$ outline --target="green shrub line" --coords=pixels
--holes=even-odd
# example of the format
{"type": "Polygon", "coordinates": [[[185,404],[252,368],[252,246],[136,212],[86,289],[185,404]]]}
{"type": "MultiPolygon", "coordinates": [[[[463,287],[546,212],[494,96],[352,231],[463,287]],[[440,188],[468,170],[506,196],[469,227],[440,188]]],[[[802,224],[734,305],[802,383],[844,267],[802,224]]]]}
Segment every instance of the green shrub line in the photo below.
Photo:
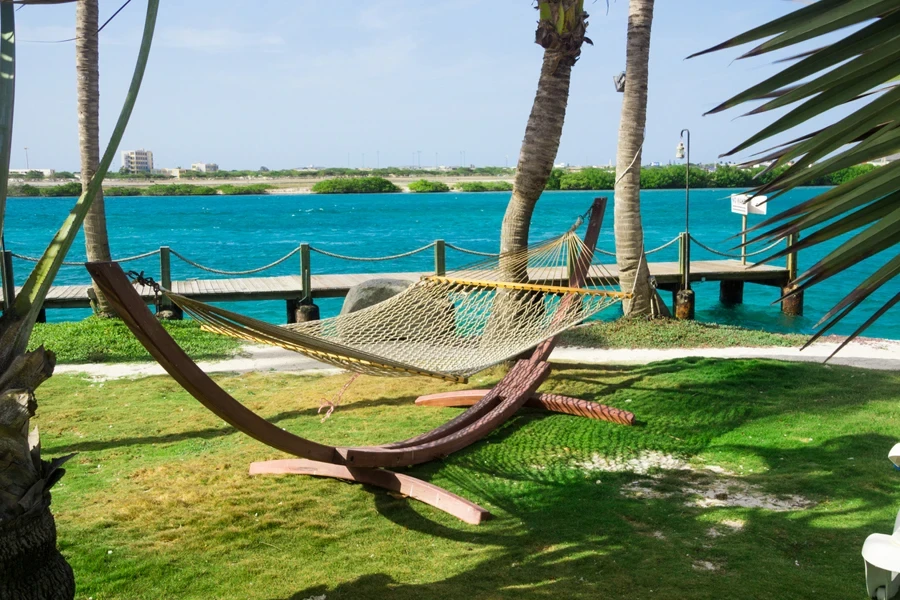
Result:
{"type": "Polygon", "coordinates": [[[512,191],[513,187],[512,183],[505,181],[490,181],[488,182],[480,181],[474,182],[461,182],[454,185],[455,189],[465,192],[501,192],[512,191]]]}
{"type": "Polygon", "coordinates": [[[381,177],[357,177],[353,178],[343,177],[329,179],[316,183],[312,188],[311,192],[320,194],[371,193],[396,193],[401,191],[400,188],[388,180],[381,177]]]}
{"type": "Polygon", "coordinates": [[[417,193],[432,193],[449,192],[450,188],[446,183],[435,181],[431,181],[424,179],[420,179],[420,180],[413,182],[408,185],[410,192],[417,193]]]}
{"type": "MultiPolygon", "coordinates": [[[[104,196],[111,197],[162,196],[194,196],[225,195],[261,195],[275,187],[268,184],[233,185],[228,184],[215,187],[187,184],[154,184],[144,188],[115,186],[104,189],[104,196]]],[[[9,186],[9,197],[75,197],[80,196],[82,189],[81,183],[72,182],[56,186],[38,187],[27,184],[9,186]]]]}
{"type": "MultiPolygon", "coordinates": [[[[766,172],[764,167],[745,169],[727,165],[721,165],[714,171],[708,171],[700,167],[690,167],[690,184],[692,188],[700,189],[709,188],[751,188],[757,185],[768,183],[783,172],[787,167],[781,168],[766,172]]],[[[587,168],[576,172],[567,172],[555,168],[547,184],[547,190],[613,190],[615,182],[615,169],[587,168]]],[[[685,187],[686,169],[682,164],[656,167],[645,167],[641,169],[640,181],[642,190],[667,189],[681,189],[685,187]]],[[[836,186],[872,171],[878,167],[867,164],[847,168],[809,182],[807,186],[836,186]]]]}

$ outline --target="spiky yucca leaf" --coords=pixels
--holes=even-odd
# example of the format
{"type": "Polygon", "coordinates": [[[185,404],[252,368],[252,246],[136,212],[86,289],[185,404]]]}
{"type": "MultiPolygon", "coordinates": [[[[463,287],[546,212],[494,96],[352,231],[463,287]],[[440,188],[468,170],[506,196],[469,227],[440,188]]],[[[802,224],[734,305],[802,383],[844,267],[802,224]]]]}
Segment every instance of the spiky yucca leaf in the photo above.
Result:
{"type": "Polygon", "coordinates": [[[87,189],[81,196],[38,262],[16,299],[14,310],[22,322],[13,345],[15,352],[21,352],[26,348],[32,329],[47,293],[73,242],[96,195],[100,189],[123,136],[137,99],[150,53],[159,4],[159,0],[148,0],[143,36],[132,80],[118,120],[98,168],[87,189]]]}
{"type": "MultiPolygon", "coordinates": [[[[712,112],[720,112],[753,101],[764,101],[751,115],[790,106],[790,111],[726,154],[733,155],[786,132],[794,132],[829,110],[850,103],[864,103],[826,127],[805,135],[762,153],[772,164],[770,168],[788,167],[768,184],[759,186],[754,192],[775,198],[822,175],[900,153],[900,86],[895,85],[900,74],[900,0],[819,0],[698,54],[718,51],[754,42],[759,44],[739,58],[758,56],[820,38],[851,28],[843,37],[812,50],[794,54],[785,69],[717,106],[712,112]]],[[[768,260],[850,234],[848,239],[792,282],[796,293],[826,280],[868,258],[900,245],[900,162],[895,162],[830,190],[791,209],[783,211],[753,228],[758,234],[749,241],[774,240],[791,233],[803,233],[803,239],[768,260]]],[[[892,256],[872,275],[864,279],[819,322],[823,327],[809,343],[826,333],[876,291],[892,284],[900,274],[900,256],[892,256]]],[[[846,341],[852,340],[900,301],[898,294],[873,313],[846,341]]]]}

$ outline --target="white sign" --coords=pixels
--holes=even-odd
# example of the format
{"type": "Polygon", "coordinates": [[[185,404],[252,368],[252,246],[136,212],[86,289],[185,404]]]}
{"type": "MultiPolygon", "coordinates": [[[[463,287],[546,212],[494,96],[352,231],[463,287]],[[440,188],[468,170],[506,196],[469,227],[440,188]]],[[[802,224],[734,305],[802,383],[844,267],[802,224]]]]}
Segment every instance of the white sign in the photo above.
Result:
{"type": "Polygon", "coordinates": [[[744,215],[752,214],[767,215],[767,196],[752,196],[748,194],[735,194],[731,196],[732,213],[744,215]]]}

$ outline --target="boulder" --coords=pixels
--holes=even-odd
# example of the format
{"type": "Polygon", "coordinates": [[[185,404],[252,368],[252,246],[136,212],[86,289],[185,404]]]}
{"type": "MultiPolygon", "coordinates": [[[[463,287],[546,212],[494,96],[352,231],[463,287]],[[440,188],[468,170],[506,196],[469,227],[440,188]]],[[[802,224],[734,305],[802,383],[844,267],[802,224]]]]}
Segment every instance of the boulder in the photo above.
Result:
{"type": "Polygon", "coordinates": [[[412,285],[413,281],[385,278],[368,280],[349,289],[340,314],[346,315],[369,307],[384,301],[403,292],[412,285]]]}

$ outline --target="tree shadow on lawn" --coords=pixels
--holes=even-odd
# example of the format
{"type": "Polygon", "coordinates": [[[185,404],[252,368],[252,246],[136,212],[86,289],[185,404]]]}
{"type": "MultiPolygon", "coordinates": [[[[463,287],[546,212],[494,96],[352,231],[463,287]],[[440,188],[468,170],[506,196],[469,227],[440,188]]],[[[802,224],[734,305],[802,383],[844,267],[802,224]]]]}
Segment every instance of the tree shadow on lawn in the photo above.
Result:
{"type": "MultiPolygon", "coordinates": [[[[374,491],[373,496],[381,514],[403,528],[455,541],[464,546],[487,545],[498,549],[491,558],[447,579],[420,583],[402,583],[385,573],[368,573],[350,581],[308,587],[282,600],[303,600],[325,594],[328,600],[394,598],[401,600],[427,598],[615,598],[654,597],[670,599],[767,598],[864,599],[865,589],[860,549],[867,534],[891,528],[900,490],[897,483],[885,481],[894,474],[883,455],[893,438],[860,434],[833,438],[821,446],[777,451],[754,444],[738,448],[765,458],[772,471],[743,479],[769,493],[805,493],[818,504],[811,508],[786,512],[744,508],[701,508],[691,503],[690,493],[674,493],[665,498],[633,498],[620,493],[623,486],[647,476],[624,473],[594,473],[587,479],[555,485],[543,480],[524,487],[504,478],[504,465],[497,465],[495,478],[467,477],[464,469],[454,469],[452,479],[461,486],[477,489],[479,501],[487,500],[502,512],[500,521],[476,530],[442,525],[427,518],[401,500],[374,491]],[[848,453],[863,461],[878,455],[877,461],[853,473],[844,468],[848,453]],[[812,462],[822,467],[813,473],[804,470],[812,462]]],[[[669,472],[660,475],[673,490],[687,473],[669,472]]]]}
{"type": "MultiPolygon", "coordinates": [[[[344,598],[621,598],[651,594],[663,598],[718,598],[739,596],[749,598],[865,598],[860,550],[868,533],[890,530],[900,497],[899,479],[884,456],[896,439],[876,432],[890,430],[889,424],[873,422],[871,431],[843,433],[837,420],[873,402],[897,399],[892,390],[893,374],[765,361],[691,359],[637,369],[637,375],[608,395],[588,398],[635,411],[648,425],[639,429],[526,410],[480,443],[454,455],[450,461],[417,466],[411,473],[481,503],[500,515],[500,522],[475,531],[436,524],[406,503],[374,490],[373,496],[380,513],[403,528],[460,542],[497,547],[497,555],[462,573],[439,581],[412,584],[399,582],[386,573],[373,573],[328,587],[318,586],[299,591],[287,600],[300,600],[325,594],[329,600],[344,598]],[[660,498],[628,498],[620,493],[623,487],[649,476],[573,469],[587,452],[629,456],[643,450],[675,453],[686,458],[707,449],[713,441],[745,425],[772,421],[791,422],[806,416],[832,417],[831,427],[815,430],[816,443],[796,448],[762,439],[757,443],[718,444],[715,449],[762,462],[765,473],[747,474],[738,480],[772,496],[801,495],[814,503],[813,507],[785,512],[739,507],[702,508],[691,504],[685,487],[695,481],[692,472],[662,472],[655,481],[669,496],[660,498]],[[660,388],[645,374],[676,373],[660,388]]],[[[563,368],[552,391],[585,397],[586,388],[605,389],[603,379],[613,372],[634,372],[634,368],[563,368]]]]}
{"type": "MultiPolygon", "coordinates": [[[[93,441],[78,442],[52,447],[52,452],[62,454],[81,452],[95,452],[134,446],[171,444],[191,440],[211,440],[238,434],[242,435],[235,427],[226,426],[153,436],[129,437],[93,441]]],[[[417,396],[389,397],[381,397],[369,400],[361,400],[339,406],[338,411],[349,412],[389,406],[399,406],[413,404],[417,396]]],[[[265,418],[271,423],[278,424],[298,418],[322,418],[317,407],[298,410],[284,411],[265,418]]],[[[191,398],[192,403],[197,401],[191,398]]]]}

